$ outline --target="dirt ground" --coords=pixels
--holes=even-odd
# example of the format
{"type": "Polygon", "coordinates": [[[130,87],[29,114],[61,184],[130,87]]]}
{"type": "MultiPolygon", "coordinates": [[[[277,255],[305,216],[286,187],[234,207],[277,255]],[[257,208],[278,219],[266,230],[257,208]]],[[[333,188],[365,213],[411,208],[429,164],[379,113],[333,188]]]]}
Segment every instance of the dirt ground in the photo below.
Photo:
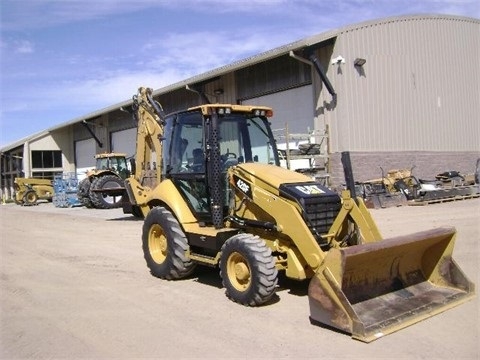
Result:
{"type": "MultiPolygon", "coordinates": [[[[198,268],[194,276],[183,281],[162,281],[151,276],[144,261],[140,237],[143,222],[123,214],[121,210],[94,210],[82,208],[56,208],[51,204],[43,203],[37,206],[25,207],[9,204],[0,206],[1,236],[1,280],[0,308],[1,314],[0,359],[29,358],[90,358],[238,358],[409,359],[479,359],[479,297],[450,310],[368,344],[353,340],[347,335],[310,324],[306,282],[282,282],[278,292],[278,301],[260,308],[246,308],[226,299],[217,269],[198,268]]],[[[479,285],[480,198],[423,206],[371,210],[384,237],[408,233],[446,225],[455,226],[458,230],[454,258],[474,284],[479,285]]]]}

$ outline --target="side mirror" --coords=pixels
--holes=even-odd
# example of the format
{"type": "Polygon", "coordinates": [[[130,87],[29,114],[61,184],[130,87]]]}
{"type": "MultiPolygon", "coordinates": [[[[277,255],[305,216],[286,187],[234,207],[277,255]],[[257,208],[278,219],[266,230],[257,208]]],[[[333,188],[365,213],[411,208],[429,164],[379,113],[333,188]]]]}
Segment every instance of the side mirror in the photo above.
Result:
{"type": "Polygon", "coordinates": [[[135,174],[136,172],[136,163],[134,158],[131,158],[130,161],[131,174],[135,174]]]}

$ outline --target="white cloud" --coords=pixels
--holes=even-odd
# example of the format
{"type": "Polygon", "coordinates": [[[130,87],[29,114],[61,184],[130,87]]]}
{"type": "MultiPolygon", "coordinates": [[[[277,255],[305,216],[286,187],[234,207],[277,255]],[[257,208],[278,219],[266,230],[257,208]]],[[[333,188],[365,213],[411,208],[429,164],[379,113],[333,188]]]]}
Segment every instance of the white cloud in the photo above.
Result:
{"type": "Polygon", "coordinates": [[[245,14],[265,14],[265,24],[283,18],[303,18],[304,22],[300,26],[310,26],[315,23],[322,28],[331,28],[333,24],[341,22],[350,22],[350,19],[361,17],[368,19],[383,17],[385,13],[395,14],[416,13],[443,13],[476,17],[480,17],[480,7],[477,0],[400,0],[396,1],[386,0],[344,0],[328,1],[306,0],[251,0],[247,1],[235,0],[183,0],[179,1],[145,0],[42,0],[2,0],[2,10],[4,14],[2,20],[2,28],[7,30],[28,29],[100,19],[106,19],[111,16],[132,13],[148,9],[164,9],[183,10],[205,15],[208,23],[210,14],[230,14],[234,16],[245,16],[245,14]]]}
{"type": "Polygon", "coordinates": [[[284,34],[272,33],[267,29],[259,29],[254,33],[239,29],[235,33],[221,32],[211,32],[205,31],[193,33],[175,33],[165,34],[162,39],[154,42],[150,41],[142,47],[142,53],[147,54],[152,54],[147,61],[142,60],[142,65],[152,68],[162,69],[167,68],[174,68],[181,69],[190,76],[199,74],[262,52],[284,44],[290,41],[297,40],[300,36],[290,35],[287,41],[284,34]]]}
{"type": "Polygon", "coordinates": [[[30,41],[26,40],[20,40],[22,41],[17,41],[13,44],[14,48],[14,50],[16,53],[25,54],[29,54],[34,52],[34,47],[32,43],[30,41]]]}
{"type": "Polygon", "coordinates": [[[76,79],[70,79],[61,83],[50,84],[44,87],[31,87],[25,96],[9,99],[9,107],[2,110],[1,117],[12,116],[16,113],[23,113],[40,114],[46,111],[51,112],[51,117],[62,121],[66,121],[74,118],[130,99],[136,92],[139,86],[151,87],[155,89],[166,86],[184,79],[186,74],[171,69],[163,72],[153,71],[141,71],[128,73],[124,71],[107,75],[102,78],[80,80],[76,79]],[[61,109],[61,113],[57,113],[56,109],[61,109]]]}
{"type": "Polygon", "coordinates": [[[175,70],[167,70],[163,72],[142,71],[127,73],[122,72],[121,74],[109,76],[102,79],[92,79],[79,83],[71,84],[75,86],[66,85],[63,89],[59,89],[60,93],[76,100],[76,105],[84,108],[87,107],[93,111],[100,107],[108,106],[130,99],[136,92],[139,86],[151,87],[155,89],[174,83],[183,79],[185,75],[175,70]],[[88,93],[88,97],[84,96],[88,93]]]}
{"type": "MultiPolygon", "coordinates": [[[[273,42],[281,42],[280,39],[265,41],[265,37],[254,34],[247,36],[240,34],[235,35],[238,41],[232,41],[231,34],[225,33],[212,33],[204,32],[181,34],[167,34],[161,41],[145,44],[141,49],[141,56],[133,57],[140,59],[137,63],[132,63],[130,58],[130,67],[114,68],[97,68],[85,77],[83,73],[62,80],[58,78],[49,80],[47,84],[32,83],[25,95],[12,100],[11,105],[2,115],[8,114],[12,115],[17,112],[32,113],[50,110],[53,117],[58,117],[55,107],[63,107],[61,121],[66,121],[111,105],[130,99],[140,86],[146,86],[157,89],[177,82],[271,48],[273,42]],[[68,108],[68,115],[65,114],[65,108],[68,108]],[[162,54],[157,56],[150,54],[162,54]]],[[[83,59],[79,57],[74,59],[76,64],[97,63],[103,63],[98,59],[93,58],[83,59]]],[[[103,61],[107,66],[112,62],[103,61]]]]}
{"type": "Polygon", "coordinates": [[[240,41],[233,41],[228,33],[218,33],[200,32],[195,33],[167,35],[157,42],[150,42],[141,47],[139,56],[135,56],[137,63],[133,63],[131,58],[124,61],[122,67],[108,67],[113,62],[91,58],[83,59],[79,57],[74,60],[76,64],[96,63],[99,67],[103,61],[104,66],[88,70],[88,77],[82,72],[63,81],[58,78],[49,82],[46,86],[40,83],[41,88],[30,87],[27,95],[30,99],[29,104],[30,109],[42,110],[59,103],[68,104],[71,112],[75,114],[72,118],[131,98],[139,86],[146,86],[157,89],[230,63],[234,61],[271,48],[271,40],[267,43],[262,36],[256,37],[255,35],[245,36],[238,35],[240,41]]]}
{"type": "Polygon", "coordinates": [[[2,6],[4,13],[9,15],[2,18],[2,27],[8,30],[45,27],[62,24],[69,24],[82,21],[106,18],[116,15],[130,13],[147,9],[161,8],[182,9],[207,13],[211,13],[211,9],[215,8],[215,12],[226,13],[250,12],[268,8],[272,10],[288,0],[253,0],[246,2],[238,0],[192,0],[172,1],[150,0],[61,0],[2,0],[2,6]]]}

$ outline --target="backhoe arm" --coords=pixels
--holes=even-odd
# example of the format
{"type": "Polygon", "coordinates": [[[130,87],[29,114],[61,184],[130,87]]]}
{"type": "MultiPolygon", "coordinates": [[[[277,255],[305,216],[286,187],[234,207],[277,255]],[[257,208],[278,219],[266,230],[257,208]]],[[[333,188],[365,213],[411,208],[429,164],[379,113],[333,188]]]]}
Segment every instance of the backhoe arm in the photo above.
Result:
{"type": "Polygon", "coordinates": [[[136,168],[134,172],[134,176],[137,180],[142,179],[143,171],[156,170],[157,184],[160,180],[162,161],[162,140],[164,131],[163,126],[163,112],[157,103],[152,102],[152,89],[142,87],[138,89],[138,94],[134,96],[134,102],[133,106],[135,111],[134,115],[137,121],[137,129],[136,164],[136,168]],[[152,153],[156,155],[152,160],[152,153]],[[160,114],[156,111],[162,111],[160,114]]]}
{"type": "Polygon", "coordinates": [[[132,176],[124,182],[131,204],[139,206],[145,216],[148,211],[148,207],[146,203],[149,198],[147,195],[156,185],[160,183],[162,171],[162,144],[164,129],[163,109],[153,98],[153,90],[149,88],[140,87],[137,94],[133,98],[133,102],[134,118],[137,122],[137,134],[135,164],[132,170],[132,176]]]}

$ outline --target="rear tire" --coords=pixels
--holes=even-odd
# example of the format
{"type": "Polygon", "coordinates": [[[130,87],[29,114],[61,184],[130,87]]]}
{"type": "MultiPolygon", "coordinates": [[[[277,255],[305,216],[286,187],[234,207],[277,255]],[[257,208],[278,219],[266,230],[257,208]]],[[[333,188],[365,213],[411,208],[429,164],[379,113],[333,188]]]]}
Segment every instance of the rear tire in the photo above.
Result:
{"type": "Polygon", "coordinates": [[[142,238],[144,257],[152,275],[164,279],[171,280],[185,278],[194,271],[196,264],[189,259],[186,254],[189,249],[187,239],[178,222],[171,212],[163,207],[156,207],[149,211],[144,221],[142,238]]]}
{"type": "Polygon", "coordinates": [[[124,196],[122,195],[113,196],[105,195],[101,192],[91,190],[97,190],[113,188],[120,188],[124,187],[124,180],[114,175],[106,175],[97,178],[93,180],[90,187],[89,196],[95,208],[102,209],[110,209],[117,208],[121,207],[124,200],[124,196]]]}
{"type": "Polygon", "coordinates": [[[226,241],[221,250],[220,267],[220,274],[223,285],[226,289],[226,296],[235,302],[245,305],[252,306],[257,306],[263,304],[272,298],[275,293],[278,277],[278,272],[271,251],[266,245],[264,241],[257,236],[250,234],[239,234],[232,237],[226,241]]]}

